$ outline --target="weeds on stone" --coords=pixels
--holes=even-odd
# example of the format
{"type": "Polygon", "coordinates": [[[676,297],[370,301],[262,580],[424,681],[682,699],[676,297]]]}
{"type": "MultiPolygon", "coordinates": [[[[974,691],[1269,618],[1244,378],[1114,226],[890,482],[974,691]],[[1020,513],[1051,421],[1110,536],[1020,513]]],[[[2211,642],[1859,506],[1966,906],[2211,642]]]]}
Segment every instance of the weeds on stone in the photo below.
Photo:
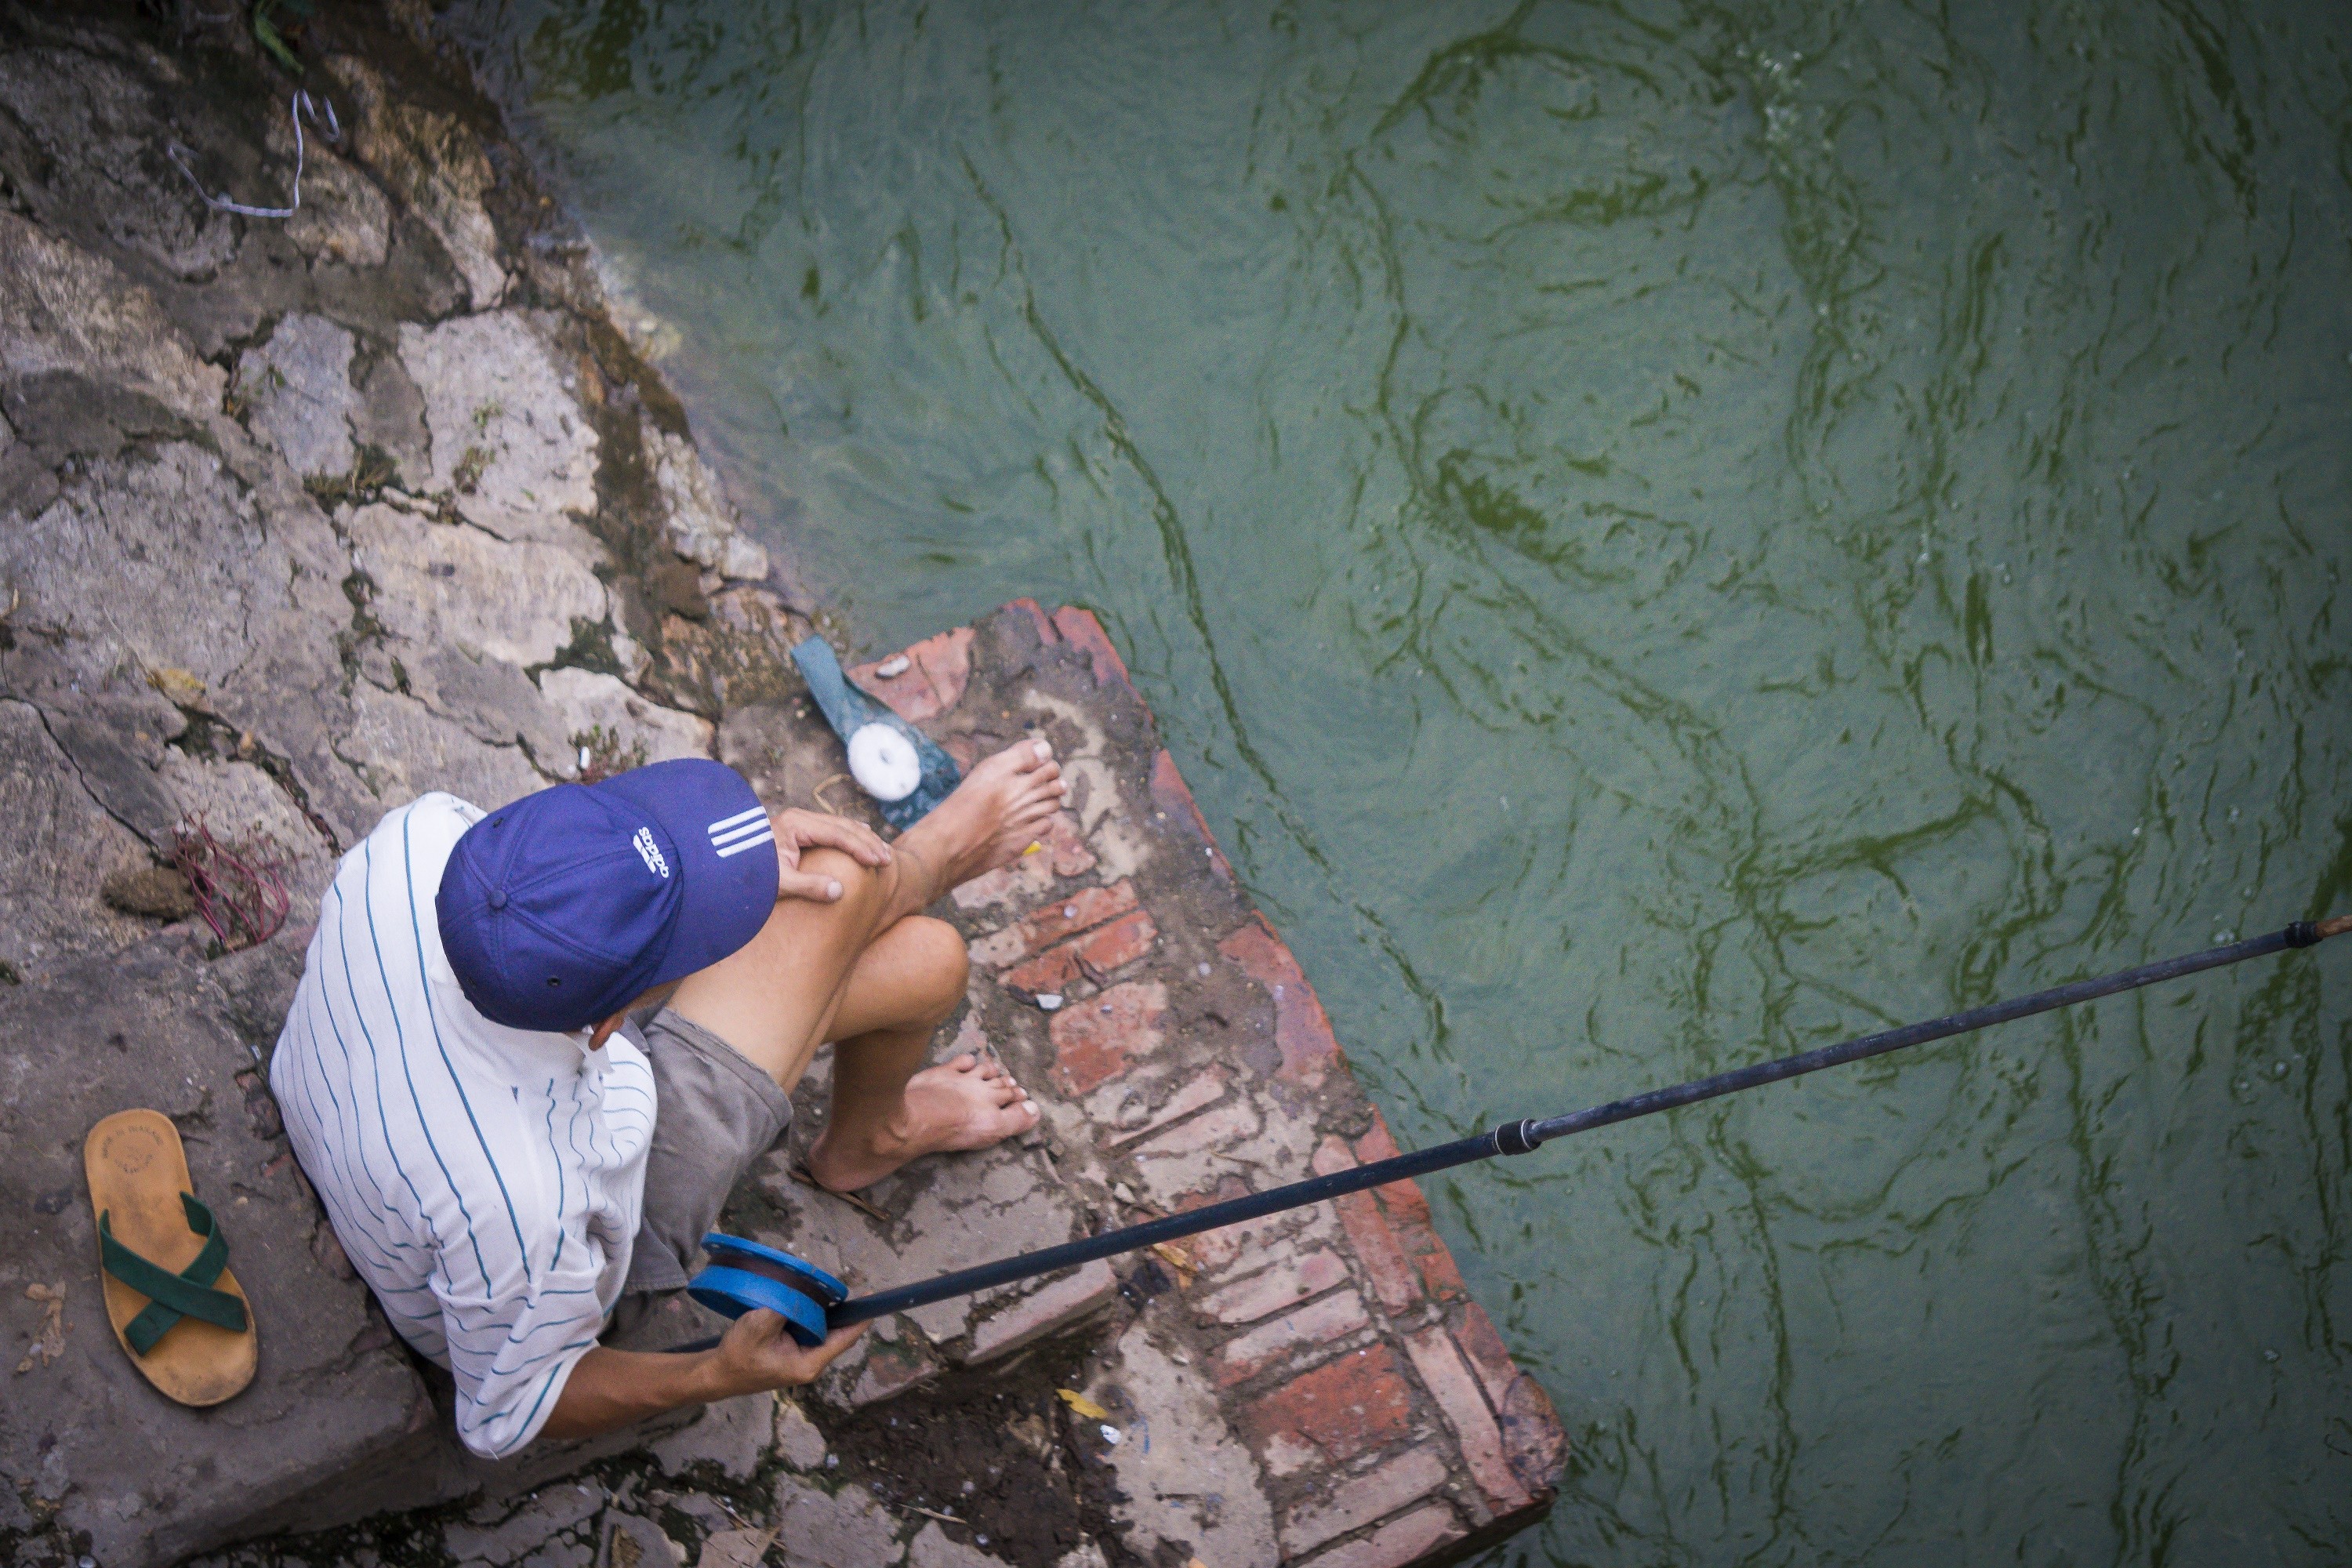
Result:
{"type": "Polygon", "coordinates": [[[305,73],[305,66],[293,50],[301,41],[305,23],[315,14],[311,0],[255,0],[251,14],[251,28],[254,38],[284,70],[298,79],[305,73]]]}
{"type": "Polygon", "coordinates": [[[203,816],[184,819],[174,827],[171,863],[184,877],[195,900],[196,911],[211,930],[222,952],[235,952],[266,942],[281,928],[290,909],[290,895],[283,878],[291,861],[284,847],[264,835],[223,844],[211,831],[203,816]]]}
{"type": "Polygon", "coordinates": [[[571,739],[578,752],[580,784],[592,784],[646,765],[649,760],[642,739],[630,742],[624,747],[620,737],[599,723],[583,731],[574,733],[571,739]]]}
{"type": "MultiPolygon", "coordinates": [[[[248,386],[241,374],[233,372],[223,395],[223,412],[242,422],[250,411],[251,404],[257,389],[248,386]]],[[[272,392],[283,390],[288,384],[281,371],[274,364],[268,364],[263,371],[259,379],[264,389],[272,392]]]]}
{"type": "Polygon", "coordinates": [[[350,472],[338,476],[308,476],[303,482],[307,490],[322,507],[330,509],[343,502],[355,501],[374,493],[395,478],[395,468],[390,457],[376,447],[363,447],[358,450],[350,472]]]}
{"type": "Polygon", "coordinates": [[[478,488],[480,479],[492,459],[491,452],[480,445],[471,445],[467,447],[452,471],[452,487],[458,494],[473,494],[478,488]]]}
{"type": "Polygon", "coordinates": [[[452,485],[455,491],[463,494],[474,493],[483,474],[496,456],[488,445],[490,426],[505,414],[503,405],[495,400],[477,406],[472,414],[472,424],[478,440],[467,447],[453,469],[452,485]]]}

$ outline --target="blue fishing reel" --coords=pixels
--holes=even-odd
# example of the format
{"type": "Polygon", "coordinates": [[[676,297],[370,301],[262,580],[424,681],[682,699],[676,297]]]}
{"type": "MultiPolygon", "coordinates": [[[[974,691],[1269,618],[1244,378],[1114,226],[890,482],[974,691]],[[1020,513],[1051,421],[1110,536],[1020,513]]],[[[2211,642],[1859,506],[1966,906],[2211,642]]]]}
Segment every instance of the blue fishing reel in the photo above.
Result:
{"type": "Polygon", "coordinates": [[[712,1262],[691,1279],[687,1290],[693,1300],[713,1311],[732,1320],[757,1307],[782,1314],[796,1342],[806,1349],[821,1344],[828,1334],[827,1311],[848,1299],[848,1287],[837,1278],[794,1257],[754,1242],[714,1232],[704,1236],[702,1245],[712,1262]]]}

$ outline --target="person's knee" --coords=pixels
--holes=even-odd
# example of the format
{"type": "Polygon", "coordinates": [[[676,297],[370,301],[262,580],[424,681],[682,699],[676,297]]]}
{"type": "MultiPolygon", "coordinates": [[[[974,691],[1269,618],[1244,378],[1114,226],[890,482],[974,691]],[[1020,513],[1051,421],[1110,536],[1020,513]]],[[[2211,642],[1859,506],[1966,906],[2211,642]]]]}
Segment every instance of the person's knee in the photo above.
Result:
{"type": "Polygon", "coordinates": [[[950,923],[929,916],[915,915],[899,921],[889,933],[892,941],[904,944],[905,970],[914,994],[908,998],[921,1013],[943,1020],[965,997],[970,964],[968,949],[963,936],[950,923]]]}
{"type": "Polygon", "coordinates": [[[845,911],[869,914],[877,910],[887,900],[889,868],[875,868],[865,866],[845,852],[822,846],[803,851],[799,865],[801,871],[837,880],[842,889],[840,898],[833,901],[832,908],[845,911]]]}

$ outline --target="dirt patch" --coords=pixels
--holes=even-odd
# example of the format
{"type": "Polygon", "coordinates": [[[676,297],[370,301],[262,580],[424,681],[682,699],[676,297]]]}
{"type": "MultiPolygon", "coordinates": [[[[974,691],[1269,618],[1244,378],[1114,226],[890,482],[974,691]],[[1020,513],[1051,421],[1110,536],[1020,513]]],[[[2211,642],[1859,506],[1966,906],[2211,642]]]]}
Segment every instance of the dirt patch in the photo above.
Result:
{"type": "Polygon", "coordinates": [[[832,1416],[815,1401],[806,1407],[840,1460],[839,1477],[862,1484],[887,1506],[918,1518],[935,1516],[948,1535],[1012,1563],[1051,1564],[1091,1538],[1115,1565],[1134,1561],[1119,1546],[1109,1508],[1113,1500],[1113,1475],[1076,1430],[1080,1422],[1055,1393],[1058,1387],[1084,1387],[1089,1347],[1066,1343],[1029,1352],[1003,1372],[962,1373],[846,1417],[832,1416]]]}

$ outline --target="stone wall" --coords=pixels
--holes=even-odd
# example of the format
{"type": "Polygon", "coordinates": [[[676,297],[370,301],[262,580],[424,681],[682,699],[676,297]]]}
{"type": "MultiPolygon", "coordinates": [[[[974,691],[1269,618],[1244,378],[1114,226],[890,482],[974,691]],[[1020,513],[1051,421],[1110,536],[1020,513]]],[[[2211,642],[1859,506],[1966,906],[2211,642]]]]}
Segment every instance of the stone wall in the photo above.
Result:
{"type": "Polygon", "coordinates": [[[308,29],[306,86],[334,107],[341,142],[307,124],[299,214],[284,222],[212,211],[169,148],[205,186],[253,205],[285,202],[293,168],[292,82],[256,53],[242,23],[177,30],[172,7],[0,11],[0,802],[12,830],[0,843],[0,1301],[15,1363],[47,1325],[28,1286],[63,1287],[62,1352],[11,1374],[0,1426],[0,1561],[169,1562],[276,1513],[297,1521],[478,1489],[486,1479],[447,1442],[427,1384],[355,1283],[281,1139],[261,1069],[300,964],[311,910],[336,858],[394,803],[442,787],[489,806],[591,768],[709,751],[723,702],[782,689],[782,650],[808,629],[768,586],[764,553],[737,531],[669,395],[604,316],[584,247],[563,233],[463,75],[394,23],[348,6],[308,29]],[[215,1413],[186,1412],[156,1398],[115,1344],[101,1310],[79,1145],[97,1117],[137,1104],[172,1115],[259,1310],[263,1365],[257,1386],[215,1413]],[[229,953],[159,868],[194,822],[276,862],[294,908],[273,941],[229,953]],[[125,894],[136,871],[163,901],[125,894]]]}

